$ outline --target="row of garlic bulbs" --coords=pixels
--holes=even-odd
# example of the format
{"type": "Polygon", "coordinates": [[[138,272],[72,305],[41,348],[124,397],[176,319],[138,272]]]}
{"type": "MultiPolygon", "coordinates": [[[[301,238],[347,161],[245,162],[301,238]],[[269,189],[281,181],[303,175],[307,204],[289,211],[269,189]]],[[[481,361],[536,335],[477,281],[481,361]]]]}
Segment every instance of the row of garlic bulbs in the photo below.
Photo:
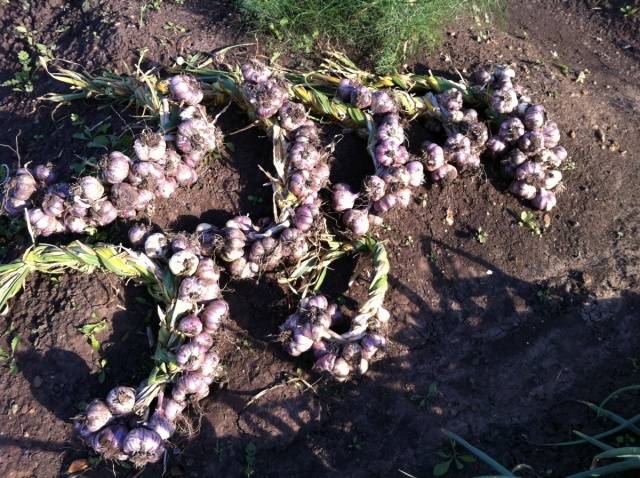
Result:
{"type": "Polygon", "coordinates": [[[336,327],[344,326],[349,319],[343,316],[335,303],[329,303],[324,295],[320,294],[304,298],[300,301],[296,311],[287,318],[280,328],[284,342],[285,350],[292,356],[298,356],[310,350],[314,357],[314,370],[328,373],[338,380],[345,380],[353,374],[365,374],[369,368],[369,364],[376,354],[386,343],[386,339],[380,332],[382,327],[388,322],[390,315],[386,309],[380,307],[374,321],[376,331],[369,330],[360,337],[349,341],[336,340],[336,334],[332,329],[336,327]]]}
{"type": "Polygon", "coordinates": [[[220,374],[220,359],[213,349],[214,335],[218,330],[222,321],[228,314],[228,305],[224,300],[218,299],[208,302],[200,312],[187,315],[180,320],[175,331],[182,339],[181,344],[172,350],[178,370],[173,380],[158,397],[152,414],[149,408],[137,406],[137,391],[131,387],[117,386],[110,391],[105,400],[94,399],[80,416],[75,418],[75,428],[83,440],[95,451],[106,459],[127,460],[139,467],[161,460],[170,440],[175,433],[183,412],[187,406],[205,398],[209,393],[209,387],[220,374]]]}
{"type": "Polygon", "coordinates": [[[114,151],[105,156],[98,165],[98,175],[80,177],[74,183],[56,182],[57,174],[51,164],[37,166],[31,171],[27,168],[20,168],[9,182],[3,200],[3,211],[10,215],[24,214],[25,209],[34,235],[48,236],[57,233],[84,233],[93,228],[110,224],[118,218],[133,219],[153,207],[157,198],[167,199],[173,195],[179,186],[187,187],[193,185],[198,179],[197,167],[205,155],[216,148],[219,133],[200,104],[203,95],[196,80],[188,76],[180,75],[171,78],[169,83],[172,98],[181,105],[180,122],[173,137],[173,146],[162,134],[146,131],[136,138],[133,146],[135,154],[134,160],[119,151],[114,151]]]}
{"type": "Polygon", "coordinates": [[[509,190],[517,196],[530,202],[536,209],[548,211],[554,208],[557,203],[555,192],[562,181],[562,174],[559,168],[567,157],[567,150],[560,145],[561,134],[556,123],[548,119],[543,106],[532,102],[513,81],[516,75],[512,67],[499,67],[491,74],[483,70],[475,75],[476,89],[491,91],[491,105],[502,119],[498,134],[487,141],[487,149],[492,156],[501,159],[500,164],[503,173],[512,180],[509,190]]]}
{"type": "Polygon", "coordinates": [[[429,122],[430,126],[443,130],[446,134],[446,138],[442,146],[434,142],[426,141],[421,146],[421,157],[434,182],[445,182],[454,180],[458,175],[466,171],[476,171],[481,165],[480,156],[484,150],[489,134],[488,127],[480,120],[477,110],[464,106],[464,96],[460,90],[453,88],[431,97],[436,109],[434,113],[437,117],[439,123],[429,122]]]}
{"type": "Polygon", "coordinates": [[[410,204],[412,193],[411,188],[419,186],[423,181],[424,168],[420,162],[411,157],[405,145],[406,141],[404,126],[398,112],[397,106],[392,96],[383,90],[373,92],[365,86],[344,78],[338,87],[338,94],[341,99],[361,109],[367,109],[373,116],[370,150],[375,169],[374,174],[365,178],[363,191],[353,192],[347,183],[338,183],[333,186],[332,199],[333,210],[342,213],[342,220],[348,231],[355,238],[367,233],[371,227],[382,223],[382,215],[397,206],[406,207],[410,204]]]}

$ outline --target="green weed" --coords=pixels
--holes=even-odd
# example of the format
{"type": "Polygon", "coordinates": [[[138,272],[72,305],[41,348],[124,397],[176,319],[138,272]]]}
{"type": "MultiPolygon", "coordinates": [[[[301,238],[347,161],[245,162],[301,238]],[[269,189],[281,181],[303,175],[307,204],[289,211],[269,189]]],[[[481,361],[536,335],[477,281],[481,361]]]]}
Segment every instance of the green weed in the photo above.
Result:
{"type": "Polygon", "coordinates": [[[12,78],[0,84],[0,86],[8,87],[12,88],[13,91],[29,93],[33,91],[32,75],[33,67],[31,56],[25,50],[21,50],[18,54],[17,57],[19,69],[12,78]]]}
{"type": "Polygon", "coordinates": [[[254,467],[255,465],[256,453],[257,449],[255,444],[253,442],[249,442],[245,448],[245,466],[243,472],[243,476],[246,478],[250,478],[254,475],[256,471],[254,467]]]}
{"type": "Polygon", "coordinates": [[[620,11],[623,15],[626,18],[630,18],[637,14],[640,10],[640,6],[635,6],[628,4],[621,7],[620,6],[620,11]]]}
{"type": "Polygon", "coordinates": [[[9,87],[14,91],[29,93],[33,92],[33,82],[35,78],[35,73],[37,69],[36,62],[33,55],[44,57],[50,59],[54,58],[55,45],[47,45],[38,41],[39,32],[36,30],[28,30],[24,25],[19,25],[15,27],[16,35],[26,44],[26,48],[18,52],[17,57],[19,68],[12,78],[0,84],[0,86],[9,87]]]}
{"type": "Polygon", "coordinates": [[[535,214],[530,211],[522,211],[518,219],[518,226],[525,227],[531,231],[534,235],[541,236],[542,234],[542,230],[536,218],[535,214]]]}
{"type": "Polygon", "coordinates": [[[278,40],[297,50],[311,52],[319,39],[350,48],[357,48],[369,55],[381,70],[393,68],[421,48],[434,46],[439,40],[445,27],[463,15],[472,15],[478,18],[493,12],[502,2],[497,0],[328,0],[321,2],[315,0],[241,0],[240,4],[244,11],[251,15],[257,28],[272,35],[278,40]]]}
{"type": "MultiPolygon", "coordinates": [[[[78,327],[78,331],[87,338],[88,342],[94,350],[99,351],[101,344],[94,335],[103,331],[107,330],[108,326],[107,320],[105,319],[98,322],[88,323],[82,326],[78,327]]],[[[95,318],[95,314],[92,314],[92,318],[95,318]]]]}
{"type": "Polygon", "coordinates": [[[479,226],[475,232],[475,237],[477,241],[481,244],[485,244],[488,240],[489,236],[487,232],[480,227],[479,226]]]}

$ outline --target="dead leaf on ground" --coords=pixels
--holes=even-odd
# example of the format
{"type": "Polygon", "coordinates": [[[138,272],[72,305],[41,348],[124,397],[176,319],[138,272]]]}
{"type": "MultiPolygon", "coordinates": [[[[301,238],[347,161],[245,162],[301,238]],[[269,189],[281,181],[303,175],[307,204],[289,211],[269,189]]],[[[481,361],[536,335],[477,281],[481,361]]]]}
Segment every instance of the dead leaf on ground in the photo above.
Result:
{"type": "Polygon", "coordinates": [[[86,459],[77,459],[72,462],[69,466],[67,472],[70,476],[71,475],[87,470],[91,466],[88,460],[86,459]]]}

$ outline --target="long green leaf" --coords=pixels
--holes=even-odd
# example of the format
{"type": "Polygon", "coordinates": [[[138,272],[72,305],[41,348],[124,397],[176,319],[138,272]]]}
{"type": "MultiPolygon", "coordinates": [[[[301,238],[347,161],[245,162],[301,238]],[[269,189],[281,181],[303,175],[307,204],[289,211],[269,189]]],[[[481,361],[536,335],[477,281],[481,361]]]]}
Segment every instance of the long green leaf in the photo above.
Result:
{"type": "MultiPolygon", "coordinates": [[[[590,402],[586,401],[577,401],[587,406],[598,413],[599,416],[603,416],[621,425],[626,420],[624,418],[606,409],[601,406],[598,406],[590,402]]],[[[628,426],[630,430],[640,435],[640,428],[632,424],[628,426]]]]}
{"type": "MultiPolygon", "coordinates": [[[[636,415],[630,419],[625,421],[618,426],[613,428],[609,430],[596,435],[591,438],[597,439],[597,440],[608,437],[628,428],[632,424],[634,424],[640,421],[640,415],[636,415]]],[[[553,443],[539,444],[539,446],[570,446],[582,444],[587,441],[583,439],[570,441],[553,443]]]]}
{"type": "Polygon", "coordinates": [[[631,459],[623,462],[617,463],[596,468],[583,472],[571,475],[565,478],[592,478],[606,476],[631,470],[640,469],[640,459],[631,459]]]}
{"type": "Polygon", "coordinates": [[[640,447],[631,447],[613,448],[603,452],[597,455],[594,459],[595,462],[605,459],[614,458],[633,458],[640,459],[640,447]]]}
{"type": "Polygon", "coordinates": [[[609,395],[600,403],[600,407],[602,408],[611,400],[615,398],[619,395],[627,392],[640,390],[640,385],[633,385],[624,387],[621,388],[616,390],[609,395]]]}
{"type": "Polygon", "coordinates": [[[606,451],[614,449],[615,448],[605,443],[590,436],[579,431],[574,431],[575,434],[589,443],[596,447],[606,451]]]}

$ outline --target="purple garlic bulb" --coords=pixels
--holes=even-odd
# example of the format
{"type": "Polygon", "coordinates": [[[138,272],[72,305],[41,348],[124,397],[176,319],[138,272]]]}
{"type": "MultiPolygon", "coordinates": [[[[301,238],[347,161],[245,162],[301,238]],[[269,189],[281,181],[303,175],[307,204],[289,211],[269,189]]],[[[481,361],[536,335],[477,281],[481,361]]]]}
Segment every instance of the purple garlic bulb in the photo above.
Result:
{"type": "Polygon", "coordinates": [[[262,83],[267,81],[271,77],[272,73],[267,67],[257,60],[251,60],[241,65],[241,72],[245,81],[256,83],[262,83]]]}
{"type": "Polygon", "coordinates": [[[519,180],[512,183],[509,188],[511,192],[515,195],[525,199],[532,199],[536,196],[537,192],[537,188],[534,186],[529,184],[524,181],[519,180]]]}
{"type": "Polygon", "coordinates": [[[54,169],[53,164],[50,162],[44,165],[39,165],[34,168],[33,176],[39,181],[45,185],[50,185],[54,183],[57,178],[57,175],[54,169]]]}
{"type": "Polygon", "coordinates": [[[535,162],[531,161],[527,161],[516,169],[515,177],[519,180],[524,180],[530,182],[534,182],[543,179],[544,175],[544,170],[540,163],[535,162]]]}
{"type": "Polygon", "coordinates": [[[437,95],[437,99],[440,106],[446,110],[453,112],[454,111],[460,111],[463,106],[463,96],[461,91],[456,88],[452,88],[437,95]]]}
{"type": "Polygon", "coordinates": [[[532,201],[532,205],[537,209],[545,211],[549,211],[553,209],[556,205],[556,197],[554,193],[545,189],[540,189],[537,194],[532,201]]]}
{"type": "Polygon", "coordinates": [[[164,417],[171,421],[175,421],[182,412],[186,406],[185,402],[180,402],[176,401],[171,398],[164,397],[162,402],[162,406],[161,411],[164,417]]]}
{"type": "Polygon", "coordinates": [[[354,87],[353,83],[350,79],[344,78],[340,81],[338,88],[338,95],[342,100],[346,102],[350,101],[351,95],[352,90],[353,91],[354,87]]]}
{"type": "Polygon", "coordinates": [[[498,156],[503,153],[506,149],[506,144],[500,138],[496,136],[496,137],[489,138],[486,144],[487,151],[494,157],[498,156]]]}
{"type": "Polygon", "coordinates": [[[529,131],[520,137],[518,141],[518,148],[526,154],[533,154],[538,153],[541,149],[545,147],[545,138],[542,133],[533,131],[529,131]]]}
{"type": "Polygon", "coordinates": [[[393,99],[390,94],[385,91],[377,91],[372,94],[371,100],[371,104],[370,109],[373,114],[384,114],[391,113],[396,111],[396,105],[393,99]]]}
{"type": "Polygon", "coordinates": [[[191,314],[182,318],[178,324],[178,331],[188,337],[192,337],[197,335],[201,333],[203,329],[203,324],[196,314],[191,314]]]}
{"type": "Polygon", "coordinates": [[[557,146],[560,141],[560,132],[558,127],[556,123],[552,121],[547,121],[542,128],[542,134],[544,138],[544,147],[549,148],[553,148],[557,146]]]}
{"type": "Polygon", "coordinates": [[[293,223],[296,228],[303,232],[305,232],[311,229],[314,220],[312,211],[309,206],[301,206],[296,208],[294,212],[293,223]]]}
{"type": "Polygon", "coordinates": [[[162,444],[162,438],[155,431],[145,428],[135,428],[126,435],[124,440],[123,447],[124,452],[129,455],[131,460],[136,466],[141,467],[148,463],[158,462],[164,453],[164,448],[162,444]]]}
{"type": "Polygon", "coordinates": [[[543,105],[531,105],[527,107],[524,116],[524,124],[528,130],[535,131],[541,128],[545,121],[545,113],[543,105]]]}
{"type": "Polygon", "coordinates": [[[114,425],[103,428],[95,435],[91,441],[91,444],[94,450],[108,460],[114,459],[119,460],[125,460],[129,457],[123,451],[124,445],[124,441],[128,432],[127,427],[122,425],[114,425]]]}
{"type": "Polygon", "coordinates": [[[204,357],[204,353],[198,343],[195,343],[193,340],[180,346],[176,351],[176,362],[183,370],[190,371],[195,371],[199,369],[204,357]]]}
{"type": "Polygon", "coordinates": [[[149,232],[148,226],[141,224],[135,224],[128,230],[128,236],[129,242],[133,245],[138,245],[142,244],[149,232]]]}
{"type": "Polygon", "coordinates": [[[90,176],[85,176],[78,180],[76,188],[81,199],[82,199],[90,203],[92,203],[102,198],[104,194],[104,187],[97,178],[90,176]]]}
{"type": "Polygon", "coordinates": [[[155,233],[148,236],[145,241],[144,245],[144,249],[147,256],[151,258],[162,258],[166,257],[169,251],[170,245],[168,238],[164,234],[160,233],[155,233]]]}
{"type": "Polygon", "coordinates": [[[350,91],[350,103],[357,108],[362,109],[368,108],[372,102],[372,94],[370,89],[362,85],[358,85],[350,91]]]}
{"type": "Polygon", "coordinates": [[[397,202],[397,198],[395,194],[391,193],[386,193],[382,198],[378,200],[373,203],[373,207],[374,211],[378,214],[383,214],[391,210],[395,206],[397,202]]]}
{"type": "Polygon", "coordinates": [[[196,272],[199,262],[198,256],[189,250],[183,250],[177,252],[170,257],[169,262],[169,268],[174,275],[179,276],[191,276],[196,272]]]}
{"type": "Polygon", "coordinates": [[[163,413],[157,410],[156,410],[149,421],[145,426],[159,435],[162,440],[167,440],[174,434],[176,430],[176,426],[169,419],[165,417],[163,413]]]}
{"type": "Polygon", "coordinates": [[[279,111],[279,123],[282,128],[288,131],[294,131],[304,125],[307,119],[307,115],[303,104],[287,101],[282,106],[279,111]]]}
{"type": "Polygon", "coordinates": [[[498,89],[493,92],[490,102],[492,108],[497,112],[501,114],[506,114],[510,113],[515,110],[518,105],[518,99],[515,90],[508,88],[498,89]]]}
{"type": "Polygon", "coordinates": [[[107,405],[101,400],[93,400],[88,406],[84,414],[84,423],[88,431],[95,432],[99,430],[112,420],[112,414],[107,405]]]}
{"type": "Polygon", "coordinates": [[[337,183],[334,187],[332,198],[332,205],[334,210],[340,212],[353,208],[356,199],[358,198],[358,194],[352,193],[348,185],[344,183],[337,183]]]}
{"type": "Polygon", "coordinates": [[[383,197],[385,193],[386,188],[386,184],[384,180],[378,176],[373,175],[366,178],[365,182],[365,186],[368,196],[371,201],[376,201],[383,197]]]}
{"type": "Polygon", "coordinates": [[[335,362],[337,358],[336,354],[331,353],[327,353],[317,358],[314,364],[313,369],[318,372],[330,372],[333,370],[335,362]]]}
{"type": "Polygon", "coordinates": [[[213,333],[217,331],[222,321],[229,313],[229,304],[223,300],[215,300],[207,305],[200,314],[200,318],[206,332],[213,333]]]}
{"type": "Polygon", "coordinates": [[[289,151],[288,156],[292,166],[297,169],[310,170],[317,164],[320,158],[320,155],[318,151],[312,144],[296,142],[289,151]]]}
{"type": "Polygon", "coordinates": [[[106,403],[110,411],[114,416],[123,415],[130,413],[133,411],[136,401],[136,391],[132,388],[123,386],[119,386],[112,389],[108,394],[106,398],[106,403]]]}
{"type": "Polygon", "coordinates": [[[424,179],[424,169],[422,165],[419,161],[412,161],[406,164],[406,169],[410,176],[409,185],[413,187],[417,187],[421,185],[424,179]]]}
{"type": "Polygon", "coordinates": [[[499,137],[508,143],[516,141],[517,139],[525,133],[525,127],[522,122],[517,117],[511,117],[506,120],[502,122],[500,126],[499,137]]]}
{"type": "Polygon", "coordinates": [[[104,158],[100,165],[102,179],[111,184],[123,183],[129,175],[131,160],[125,155],[119,152],[115,151],[110,153],[108,157],[104,158]]]}
{"type": "Polygon", "coordinates": [[[449,164],[445,164],[436,170],[431,172],[432,179],[436,182],[449,182],[455,180],[458,175],[458,171],[453,165],[449,164]]]}
{"type": "Polygon", "coordinates": [[[203,98],[203,93],[197,80],[192,75],[177,75],[169,78],[169,89],[172,96],[175,101],[181,102],[187,105],[194,106],[200,103],[203,98]]]}
{"type": "Polygon", "coordinates": [[[562,178],[562,173],[557,170],[549,170],[545,172],[545,176],[543,181],[544,189],[551,190],[555,188],[561,182],[562,178]]]}
{"type": "Polygon", "coordinates": [[[118,211],[115,207],[109,200],[104,199],[94,204],[92,208],[92,217],[98,225],[103,226],[111,223],[117,219],[118,215],[118,211]]]}
{"type": "Polygon", "coordinates": [[[134,150],[138,159],[141,161],[146,161],[164,163],[166,150],[166,143],[162,135],[158,133],[154,133],[149,131],[144,131],[134,142],[134,150]]]}

